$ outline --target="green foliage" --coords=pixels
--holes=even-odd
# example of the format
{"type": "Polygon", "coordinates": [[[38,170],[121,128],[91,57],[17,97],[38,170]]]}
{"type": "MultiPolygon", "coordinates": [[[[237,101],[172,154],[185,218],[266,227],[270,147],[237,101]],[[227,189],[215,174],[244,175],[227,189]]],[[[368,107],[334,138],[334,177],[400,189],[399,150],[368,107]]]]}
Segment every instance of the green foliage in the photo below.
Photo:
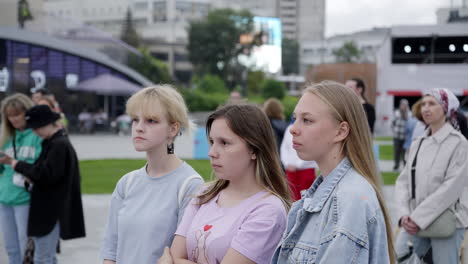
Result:
{"type": "Polygon", "coordinates": [[[140,49],[142,56],[130,53],[127,62],[128,66],[141,74],[154,83],[171,83],[172,81],[168,69],[167,65],[163,62],[155,58],[151,55],[147,49],[140,49]]]}
{"type": "Polygon", "coordinates": [[[281,100],[286,94],[286,89],[284,84],[283,83],[273,79],[266,79],[263,83],[261,90],[261,94],[263,98],[269,98],[273,97],[281,100]]]}
{"type": "Polygon", "coordinates": [[[355,42],[353,41],[349,41],[344,43],[342,47],[333,50],[333,55],[335,56],[336,62],[343,63],[355,63],[359,61],[361,57],[362,53],[355,42]]]}
{"type": "MultiPolygon", "coordinates": [[[[112,193],[118,181],[122,176],[131,171],[143,167],[147,160],[119,159],[105,159],[101,160],[94,160],[80,161],[81,180],[82,192],[85,194],[97,194],[112,193]]],[[[209,160],[185,160],[189,164],[207,181],[211,179],[211,175],[212,169],[209,160]]]]}
{"type": "Polygon", "coordinates": [[[286,121],[289,122],[290,118],[299,99],[298,97],[290,96],[285,96],[282,101],[282,103],[284,107],[284,113],[286,121]]]}
{"type": "Polygon", "coordinates": [[[214,93],[206,93],[200,90],[196,89],[190,89],[192,90],[184,89],[179,89],[190,111],[212,111],[216,109],[219,105],[225,103],[228,98],[228,94],[214,93]]]}
{"type": "Polygon", "coordinates": [[[136,48],[138,48],[140,44],[140,39],[133,23],[132,13],[130,9],[130,8],[127,9],[126,18],[124,24],[122,28],[121,37],[120,35],[121,40],[130,45],[136,48]]]}
{"type": "Polygon", "coordinates": [[[194,65],[196,73],[203,75],[208,73],[220,76],[227,84],[227,79],[235,79],[234,77],[237,65],[237,56],[246,46],[239,44],[240,35],[251,32],[253,28],[253,17],[251,13],[245,10],[239,11],[235,11],[231,9],[217,9],[209,12],[205,19],[201,20],[191,21],[188,27],[188,44],[187,48],[190,62],[194,65]]]}
{"type": "Polygon", "coordinates": [[[265,79],[265,76],[264,72],[260,71],[251,71],[248,73],[247,82],[247,91],[249,95],[256,95],[260,94],[261,88],[263,83],[265,79]]]}
{"type": "Polygon", "coordinates": [[[227,93],[228,91],[225,84],[223,80],[217,76],[215,75],[207,74],[200,78],[195,76],[192,81],[192,83],[196,85],[196,89],[198,89],[203,92],[208,93],[227,93]]]}
{"type": "Polygon", "coordinates": [[[288,39],[283,39],[282,42],[282,66],[283,74],[287,75],[290,74],[296,73],[296,75],[299,71],[299,45],[297,41],[296,40],[288,39]]]}

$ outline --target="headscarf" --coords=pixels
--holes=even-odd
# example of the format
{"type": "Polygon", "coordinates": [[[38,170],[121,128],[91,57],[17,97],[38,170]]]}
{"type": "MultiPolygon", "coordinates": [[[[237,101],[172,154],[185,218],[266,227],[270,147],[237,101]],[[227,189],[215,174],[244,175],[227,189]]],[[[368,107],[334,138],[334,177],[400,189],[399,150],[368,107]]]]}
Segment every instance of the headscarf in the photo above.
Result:
{"type": "Polygon", "coordinates": [[[460,104],[460,103],[456,96],[450,90],[443,88],[434,88],[425,93],[425,95],[430,95],[434,97],[439,103],[442,107],[447,117],[449,118],[450,122],[454,128],[458,130],[459,129],[456,112],[460,104]]]}

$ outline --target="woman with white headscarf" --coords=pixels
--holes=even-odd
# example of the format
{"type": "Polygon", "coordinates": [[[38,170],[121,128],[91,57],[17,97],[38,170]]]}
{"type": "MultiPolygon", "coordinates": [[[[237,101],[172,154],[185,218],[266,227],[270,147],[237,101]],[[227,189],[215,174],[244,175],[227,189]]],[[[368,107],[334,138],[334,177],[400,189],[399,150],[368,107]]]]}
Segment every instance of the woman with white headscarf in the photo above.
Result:
{"type": "Polygon", "coordinates": [[[446,89],[432,89],[423,96],[421,108],[423,118],[428,127],[424,135],[413,142],[410,148],[407,164],[397,179],[396,186],[397,215],[399,220],[400,230],[396,244],[397,257],[402,260],[410,251],[408,243],[410,241],[416,254],[421,257],[432,247],[434,264],[442,263],[447,264],[458,263],[461,244],[464,238],[465,229],[468,225],[468,202],[462,198],[463,189],[467,186],[468,158],[468,142],[461,133],[457,131],[456,111],[459,106],[459,101],[452,92],[446,89]]]}

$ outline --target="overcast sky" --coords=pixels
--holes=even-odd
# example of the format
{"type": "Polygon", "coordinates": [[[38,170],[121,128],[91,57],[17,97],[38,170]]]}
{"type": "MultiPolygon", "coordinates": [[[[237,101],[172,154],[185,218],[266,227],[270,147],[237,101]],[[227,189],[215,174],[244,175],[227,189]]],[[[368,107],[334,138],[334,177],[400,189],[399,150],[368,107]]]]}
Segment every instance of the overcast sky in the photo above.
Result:
{"type": "MultiPolygon", "coordinates": [[[[371,29],[373,27],[378,27],[396,25],[419,24],[435,24],[437,20],[435,11],[441,7],[449,7],[452,2],[455,5],[460,6],[463,0],[326,0],[326,25],[325,34],[327,37],[341,33],[349,33],[361,30],[371,29]]],[[[468,0],[464,0],[468,3],[468,0]]]]}

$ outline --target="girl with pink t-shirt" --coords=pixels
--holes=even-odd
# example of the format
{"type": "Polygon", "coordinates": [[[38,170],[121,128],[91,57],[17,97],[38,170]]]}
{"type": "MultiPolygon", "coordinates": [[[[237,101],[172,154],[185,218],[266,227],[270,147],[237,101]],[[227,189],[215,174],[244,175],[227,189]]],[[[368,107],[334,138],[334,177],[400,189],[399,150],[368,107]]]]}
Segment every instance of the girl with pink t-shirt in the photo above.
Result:
{"type": "Polygon", "coordinates": [[[286,217],[290,204],[290,192],[280,165],[274,135],[268,119],[261,109],[255,106],[246,104],[237,104],[223,107],[209,116],[206,128],[210,144],[209,157],[217,179],[206,187],[198,196],[192,199],[177,230],[171,249],[167,249],[157,264],[176,263],[204,263],[208,264],[225,263],[269,263],[286,226],[286,217]]]}

